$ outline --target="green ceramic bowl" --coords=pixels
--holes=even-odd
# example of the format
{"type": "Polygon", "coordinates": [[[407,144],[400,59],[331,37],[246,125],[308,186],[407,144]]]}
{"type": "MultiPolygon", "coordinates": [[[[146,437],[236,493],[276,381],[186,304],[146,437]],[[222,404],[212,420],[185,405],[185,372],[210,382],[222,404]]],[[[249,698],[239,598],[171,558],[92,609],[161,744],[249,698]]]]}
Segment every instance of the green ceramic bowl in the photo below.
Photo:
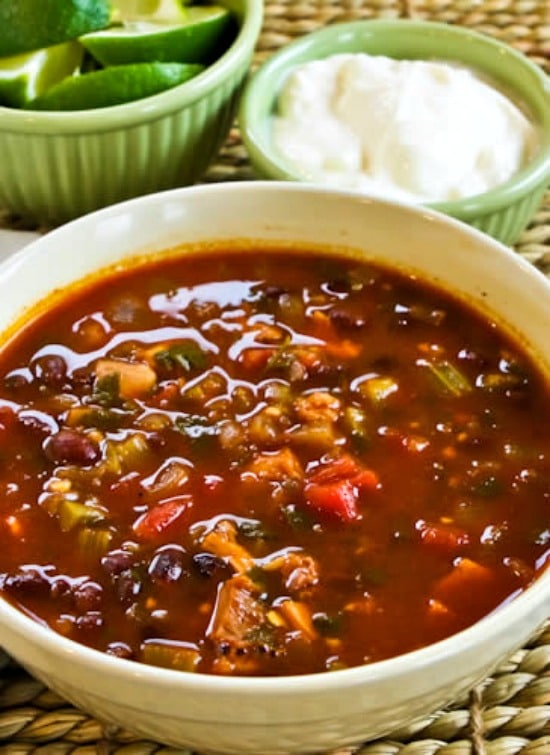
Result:
{"type": "Polygon", "coordinates": [[[237,37],[229,49],[207,70],[188,82],[160,94],[122,105],[99,109],[69,112],[37,112],[0,107],[0,207],[35,222],[51,225],[60,223],[121,200],[167,188],[191,184],[198,179],[215,156],[231,125],[243,83],[249,69],[254,48],[261,29],[263,0],[218,0],[235,13],[240,27],[237,37]]]}
{"type": "Polygon", "coordinates": [[[363,52],[403,59],[433,59],[459,62],[477,71],[522,107],[536,125],[540,134],[540,146],[532,161],[511,179],[493,190],[458,201],[431,203],[431,207],[468,223],[508,244],[513,243],[532,217],[550,180],[550,80],[538,67],[508,45],[462,27],[439,23],[407,20],[374,20],[337,24],[307,35],[280,50],[264,63],[246,87],[241,103],[239,118],[244,142],[257,174],[269,178],[300,181],[306,180],[288,165],[273,144],[271,127],[279,93],[286,78],[297,65],[334,54],[363,52]]]}

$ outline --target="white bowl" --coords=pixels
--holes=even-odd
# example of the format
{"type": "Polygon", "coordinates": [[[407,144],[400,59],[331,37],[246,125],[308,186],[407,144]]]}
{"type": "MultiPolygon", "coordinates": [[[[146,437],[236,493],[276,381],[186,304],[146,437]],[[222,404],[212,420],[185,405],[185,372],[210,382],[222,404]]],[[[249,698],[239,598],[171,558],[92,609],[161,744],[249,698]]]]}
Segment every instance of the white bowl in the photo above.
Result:
{"type": "MultiPolygon", "coordinates": [[[[223,678],[161,669],[111,657],[67,640],[35,622],[0,599],[0,636],[3,647],[33,674],[76,705],[105,720],[170,745],[220,753],[260,753],[317,752],[378,737],[449,702],[489,674],[504,657],[522,645],[547,617],[550,600],[550,573],[548,569],[525,592],[473,626],[439,643],[389,660],[335,672],[283,678],[223,678]]],[[[251,240],[351,247],[360,250],[369,258],[416,272],[471,301],[518,335],[550,377],[550,283],[512,251],[469,227],[428,210],[290,183],[259,182],[198,187],[143,197],[81,218],[39,239],[0,267],[0,321],[8,326],[31,304],[90,272],[135,255],[206,240],[251,240]]]]}

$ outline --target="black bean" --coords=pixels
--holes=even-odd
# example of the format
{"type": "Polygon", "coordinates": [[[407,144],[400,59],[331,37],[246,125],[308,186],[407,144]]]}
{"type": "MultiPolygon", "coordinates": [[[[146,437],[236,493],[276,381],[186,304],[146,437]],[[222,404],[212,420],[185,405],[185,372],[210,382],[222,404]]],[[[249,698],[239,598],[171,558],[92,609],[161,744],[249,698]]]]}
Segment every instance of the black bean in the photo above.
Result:
{"type": "Polygon", "coordinates": [[[116,589],[119,600],[124,604],[128,604],[132,602],[135,597],[140,593],[142,586],[142,582],[137,569],[132,568],[121,572],[116,579],[116,589]]]}
{"type": "Polygon", "coordinates": [[[67,463],[84,465],[88,465],[92,464],[98,460],[100,455],[99,447],[85,435],[78,431],[71,429],[63,429],[46,439],[44,446],[44,452],[48,459],[53,462],[58,464],[67,463]]]}
{"type": "Polygon", "coordinates": [[[51,597],[54,599],[58,599],[68,597],[72,594],[72,589],[71,584],[67,578],[61,577],[56,577],[51,586],[51,597]]]}
{"type": "Polygon", "coordinates": [[[184,572],[184,550],[175,546],[168,546],[158,551],[154,556],[150,563],[148,572],[154,582],[163,582],[168,583],[178,581],[184,572]]]}
{"type": "Polygon", "coordinates": [[[193,566],[199,575],[204,578],[210,578],[217,572],[228,569],[226,563],[220,558],[212,554],[204,552],[193,554],[192,561],[193,566]]]}
{"type": "Polygon", "coordinates": [[[102,600],[102,589],[100,585],[94,582],[85,582],[77,587],[73,593],[73,597],[76,609],[82,613],[96,610],[101,606],[102,600]]]}
{"type": "Polygon", "coordinates": [[[135,557],[131,552],[120,549],[109,552],[102,558],[101,563],[103,567],[111,576],[115,576],[128,569],[135,563],[135,557]]]}
{"type": "Polygon", "coordinates": [[[51,583],[49,578],[44,572],[37,568],[29,568],[12,575],[8,575],[4,583],[4,589],[11,590],[17,592],[22,592],[26,594],[45,595],[49,593],[51,588],[51,583]]]}

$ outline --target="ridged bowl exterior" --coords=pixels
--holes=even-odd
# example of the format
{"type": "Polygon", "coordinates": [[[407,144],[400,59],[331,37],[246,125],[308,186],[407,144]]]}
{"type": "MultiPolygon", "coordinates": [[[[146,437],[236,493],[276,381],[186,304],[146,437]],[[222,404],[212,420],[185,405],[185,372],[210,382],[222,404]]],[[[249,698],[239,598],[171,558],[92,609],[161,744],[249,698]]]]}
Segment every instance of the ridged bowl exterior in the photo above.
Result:
{"type": "Polygon", "coordinates": [[[486,233],[505,244],[512,245],[529,223],[537,209],[540,205],[547,186],[544,182],[523,197],[518,199],[512,204],[505,206],[495,211],[473,217],[462,217],[461,213],[451,211],[446,213],[458,219],[463,220],[479,230],[486,233]]]}
{"type": "Polygon", "coordinates": [[[37,113],[0,108],[0,206],[26,219],[47,225],[59,224],[110,204],[160,190],[191,184],[198,180],[217,153],[230,128],[260,29],[262,0],[226,0],[226,4],[243,18],[243,26],[230,56],[226,54],[218,61],[213,77],[209,68],[204,75],[200,96],[189,98],[190,82],[156,96],[128,105],[76,113],[37,113]],[[142,117],[136,115],[136,109],[141,106],[142,117]],[[151,108],[153,100],[161,104],[151,108]],[[117,111],[117,117],[112,119],[113,111],[117,111]]]}

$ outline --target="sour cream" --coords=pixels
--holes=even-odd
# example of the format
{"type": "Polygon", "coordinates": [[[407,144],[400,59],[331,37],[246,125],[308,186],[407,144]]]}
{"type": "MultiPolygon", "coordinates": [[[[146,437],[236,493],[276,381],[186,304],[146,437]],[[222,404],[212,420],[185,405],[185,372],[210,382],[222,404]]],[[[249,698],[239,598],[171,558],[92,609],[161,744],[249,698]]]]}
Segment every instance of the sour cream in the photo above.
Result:
{"type": "Polygon", "coordinates": [[[537,147],[536,130],[519,108],[500,92],[474,75],[470,70],[442,62],[402,61],[359,53],[336,55],[301,65],[288,77],[280,96],[272,133],[276,146],[289,165],[305,179],[415,202],[455,200],[484,192],[506,181],[526,163],[537,147]]]}

